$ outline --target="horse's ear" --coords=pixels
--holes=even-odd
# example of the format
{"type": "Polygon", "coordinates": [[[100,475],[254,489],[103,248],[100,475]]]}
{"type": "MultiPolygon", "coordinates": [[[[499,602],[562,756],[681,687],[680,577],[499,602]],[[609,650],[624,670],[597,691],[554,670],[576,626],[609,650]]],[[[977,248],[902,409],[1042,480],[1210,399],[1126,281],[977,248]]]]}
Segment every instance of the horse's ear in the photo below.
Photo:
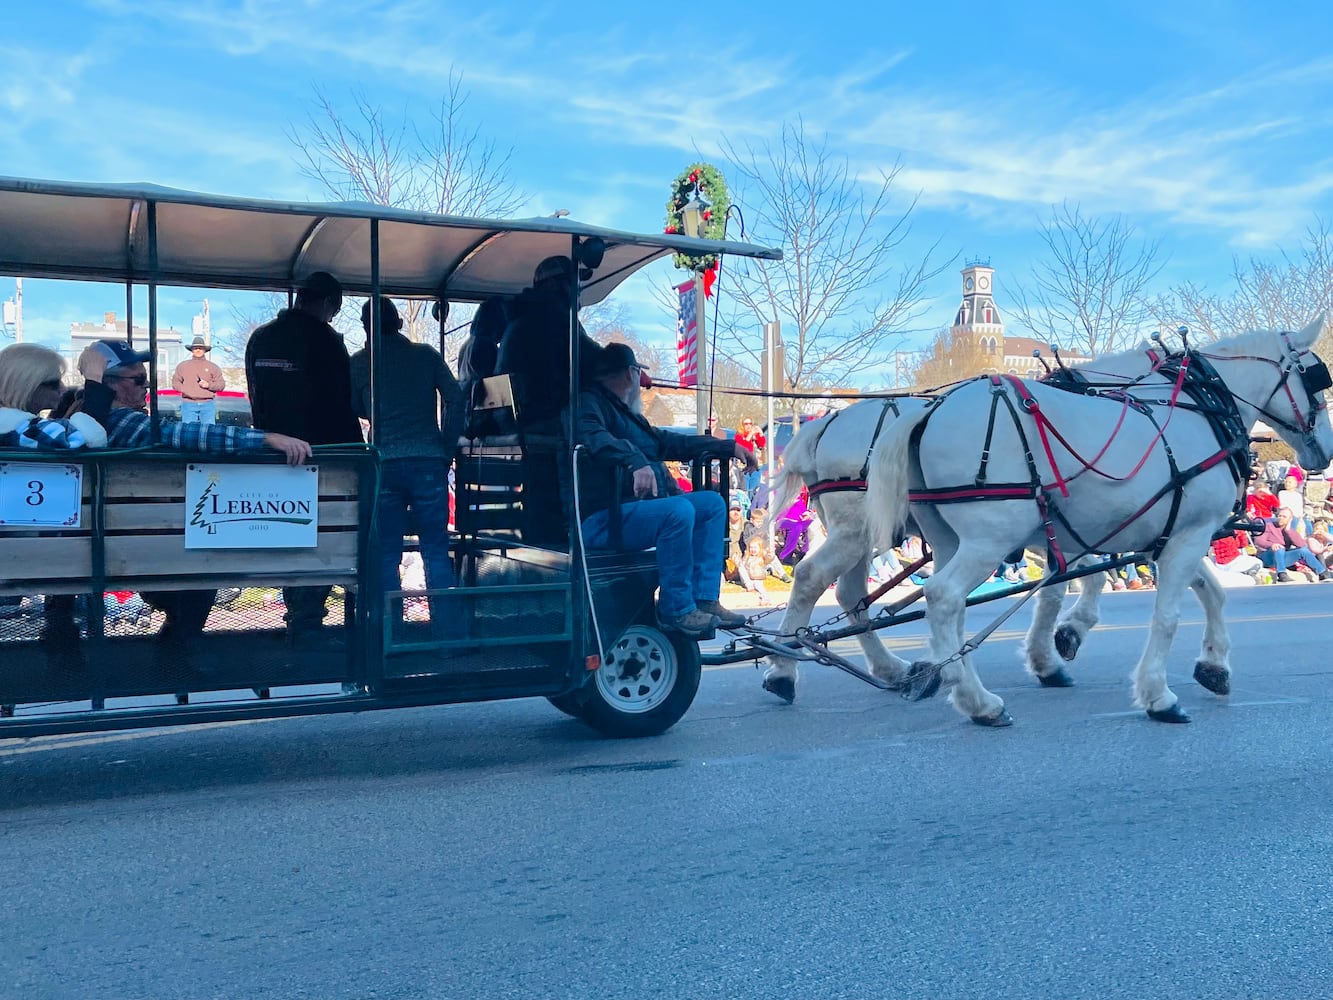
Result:
{"type": "Polygon", "coordinates": [[[1321,312],[1310,324],[1296,335],[1294,339],[1301,347],[1306,348],[1312,347],[1324,330],[1327,319],[1327,312],[1321,312]]]}

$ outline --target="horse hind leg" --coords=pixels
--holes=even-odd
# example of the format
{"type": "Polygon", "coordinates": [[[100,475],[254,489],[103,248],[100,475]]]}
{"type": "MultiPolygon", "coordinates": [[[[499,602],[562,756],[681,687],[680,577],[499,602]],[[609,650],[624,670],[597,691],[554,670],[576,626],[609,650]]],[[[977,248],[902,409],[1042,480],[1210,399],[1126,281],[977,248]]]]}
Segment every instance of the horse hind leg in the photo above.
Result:
{"type": "Polygon", "coordinates": [[[1208,560],[1203,559],[1191,586],[1205,614],[1205,628],[1199,656],[1193,671],[1194,680],[1212,693],[1222,696],[1230,694],[1231,668],[1229,662],[1230,643],[1223,613],[1226,596],[1208,560]]]}
{"type": "MultiPolygon", "coordinates": [[[[964,618],[967,594],[985,580],[1000,562],[1007,550],[996,551],[993,543],[985,544],[964,542],[942,568],[937,561],[936,573],[924,585],[927,604],[927,619],[931,633],[931,650],[934,664],[939,665],[950,659],[964,645],[964,618]]],[[[954,684],[949,699],[954,708],[980,725],[1000,727],[1012,724],[1002,699],[985,688],[971,663],[971,656],[963,655],[942,668],[940,676],[943,683],[954,684]]]]}
{"type": "MultiPolygon", "coordinates": [[[[792,635],[809,624],[814,606],[821,595],[863,555],[865,548],[862,539],[842,531],[830,531],[827,541],[796,566],[792,588],[780,629],[784,635],[792,635]]],[[[772,655],[763,677],[763,688],[789,704],[794,703],[799,675],[797,660],[791,657],[772,655]]]]}
{"type": "MultiPolygon", "coordinates": [[[[1078,597],[1068,614],[1061,618],[1055,629],[1054,639],[1056,649],[1064,660],[1071,661],[1075,658],[1087,636],[1100,620],[1099,608],[1103,579],[1102,572],[1082,576],[1078,597]]],[[[1100,562],[1099,557],[1089,556],[1074,562],[1073,567],[1085,568],[1095,562],[1100,562]]]]}
{"type": "MultiPolygon", "coordinates": [[[[843,611],[847,613],[850,624],[863,627],[870,621],[869,609],[855,610],[868,595],[867,580],[868,557],[863,548],[857,562],[839,576],[836,594],[838,602],[843,611]]],[[[907,662],[891,653],[874,633],[868,630],[859,633],[856,637],[873,675],[881,680],[893,685],[895,690],[904,683],[909,666],[907,662]]]]}

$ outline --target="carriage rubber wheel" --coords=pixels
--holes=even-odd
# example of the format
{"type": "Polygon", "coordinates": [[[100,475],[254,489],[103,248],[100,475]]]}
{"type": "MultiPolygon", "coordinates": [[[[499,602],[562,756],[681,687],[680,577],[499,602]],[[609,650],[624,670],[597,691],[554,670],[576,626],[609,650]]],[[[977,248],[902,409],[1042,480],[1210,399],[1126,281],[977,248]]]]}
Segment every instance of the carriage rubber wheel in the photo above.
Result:
{"type": "Polygon", "coordinates": [[[701,659],[697,642],[679,633],[663,631],[651,626],[636,625],[629,628],[605,649],[605,657],[589,684],[578,693],[576,716],[603,735],[618,738],[653,736],[663,733],[682,718],[694,700],[701,679],[701,659]]]}

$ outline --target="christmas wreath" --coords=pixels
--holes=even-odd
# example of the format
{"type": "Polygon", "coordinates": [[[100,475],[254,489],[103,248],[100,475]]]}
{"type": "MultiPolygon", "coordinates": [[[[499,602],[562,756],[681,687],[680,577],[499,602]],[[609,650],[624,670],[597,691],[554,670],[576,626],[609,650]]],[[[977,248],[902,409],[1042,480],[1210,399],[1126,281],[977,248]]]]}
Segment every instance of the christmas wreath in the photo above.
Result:
{"type": "MultiPolygon", "coordinates": [[[[705,206],[702,214],[705,222],[704,238],[723,239],[725,234],[727,216],[731,204],[725,181],[720,171],[709,163],[696,163],[689,167],[672,182],[670,197],[666,205],[666,220],[664,232],[668,234],[684,234],[683,209],[695,194],[705,206]]],[[[672,259],[677,267],[701,273],[712,270],[717,263],[717,256],[713,254],[698,256],[677,253],[672,259]]]]}

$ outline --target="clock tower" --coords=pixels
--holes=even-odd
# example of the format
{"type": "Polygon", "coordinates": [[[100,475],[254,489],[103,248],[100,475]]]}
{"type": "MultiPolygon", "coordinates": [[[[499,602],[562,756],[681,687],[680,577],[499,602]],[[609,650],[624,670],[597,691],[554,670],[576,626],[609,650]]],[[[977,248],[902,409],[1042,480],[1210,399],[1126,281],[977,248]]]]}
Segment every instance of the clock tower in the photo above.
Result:
{"type": "Polygon", "coordinates": [[[993,282],[994,270],[987,261],[971,261],[961,270],[963,299],[957,313],[952,332],[956,337],[962,335],[974,340],[988,354],[995,356],[997,366],[1004,353],[1003,347],[1004,327],[993,298],[993,282]]]}

